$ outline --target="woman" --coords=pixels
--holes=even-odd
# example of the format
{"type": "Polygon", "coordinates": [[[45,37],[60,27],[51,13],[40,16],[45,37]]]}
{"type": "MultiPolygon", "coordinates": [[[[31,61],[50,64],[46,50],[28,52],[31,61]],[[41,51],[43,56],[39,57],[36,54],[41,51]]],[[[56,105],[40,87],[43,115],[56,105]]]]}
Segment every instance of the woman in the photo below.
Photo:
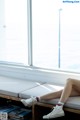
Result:
{"type": "Polygon", "coordinates": [[[60,98],[58,103],[49,114],[43,116],[43,119],[50,119],[60,117],[65,115],[63,109],[63,107],[70,95],[71,96],[79,96],[80,94],[80,80],[73,79],[69,78],[68,80],[67,78],[67,81],[64,87],[64,89],[53,93],[50,93],[46,95],[42,96],[39,98],[40,97],[26,99],[25,101],[25,99],[21,99],[21,102],[26,106],[31,106],[33,102],[43,100],[49,100],[57,98],[60,98]]]}

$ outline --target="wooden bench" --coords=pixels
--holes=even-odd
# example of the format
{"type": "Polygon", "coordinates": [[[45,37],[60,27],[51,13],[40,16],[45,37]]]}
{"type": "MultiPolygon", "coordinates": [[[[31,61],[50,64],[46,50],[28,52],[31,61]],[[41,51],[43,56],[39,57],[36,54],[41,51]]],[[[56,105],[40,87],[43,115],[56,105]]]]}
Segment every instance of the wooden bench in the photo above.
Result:
{"type": "MultiPolygon", "coordinates": [[[[32,109],[32,120],[42,120],[42,116],[49,113],[53,106],[54,108],[54,105],[44,103],[36,102],[38,103],[34,103],[32,109]]],[[[66,120],[64,119],[70,120],[68,119],[72,120],[80,120],[80,110],[78,109],[76,109],[64,107],[65,115],[65,117],[58,118],[57,120],[59,119],[60,120],[66,120]],[[72,116],[72,119],[71,118],[72,116]]]]}
{"type": "MultiPolygon", "coordinates": [[[[0,97],[3,98],[9,99],[11,100],[20,101],[21,97],[22,98],[26,99],[32,96],[42,96],[48,93],[54,92],[63,88],[63,86],[58,86],[53,84],[55,83],[51,84],[45,83],[39,83],[35,82],[35,83],[31,81],[25,81],[13,79],[4,77],[3,76],[0,80],[0,97]],[[21,86],[18,86],[19,85],[21,86]]],[[[51,108],[56,104],[51,104],[55,102],[52,101],[52,103],[46,103],[42,102],[36,103],[32,106],[32,110],[33,120],[41,120],[43,115],[49,113],[51,108]]],[[[67,106],[64,107],[64,111],[67,112],[72,113],[76,113],[78,117],[79,114],[80,116],[80,101],[79,103],[80,99],[80,98],[78,99],[74,98],[76,99],[71,99],[68,103],[67,106]],[[76,108],[72,107],[74,106],[72,103],[72,106],[70,106],[73,100],[73,104],[75,100],[78,100],[77,101],[75,105],[76,108]],[[68,106],[69,104],[69,108],[68,106]],[[77,109],[78,107],[79,109],[77,109]]],[[[79,119],[80,117],[79,115],[79,119]]]]}

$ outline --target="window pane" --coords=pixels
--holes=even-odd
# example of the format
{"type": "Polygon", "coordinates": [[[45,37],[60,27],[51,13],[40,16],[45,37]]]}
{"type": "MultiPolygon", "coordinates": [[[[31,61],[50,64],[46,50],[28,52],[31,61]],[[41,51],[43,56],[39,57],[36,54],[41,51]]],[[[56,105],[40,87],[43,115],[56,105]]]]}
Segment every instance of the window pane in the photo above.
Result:
{"type": "Polygon", "coordinates": [[[28,62],[28,52],[27,47],[28,49],[27,44],[27,0],[0,0],[0,19],[1,17],[0,22],[0,27],[1,25],[0,30],[0,61],[17,62],[15,63],[27,64],[28,62]]]}
{"type": "Polygon", "coordinates": [[[78,4],[66,4],[66,7],[65,5],[63,9],[62,9],[61,13],[60,17],[61,15],[61,68],[66,69],[72,70],[80,72],[80,12],[79,14],[80,8],[80,4],[76,3],[78,4]]]}
{"type": "Polygon", "coordinates": [[[80,8],[80,2],[76,2],[72,3],[68,1],[69,2],[65,2],[67,0],[64,0],[64,3],[62,0],[33,0],[32,4],[33,26],[33,62],[34,66],[35,66],[52,69],[57,68],[67,70],[76,71],[80,72],[80,32],[79,34],[80,28],[80,12],[79,14],[80,8]]]}
{"type": "Polygon", "coordinates": [[[33,62],[34,66],[49,68],[58,67],[58,12],[59,2],[56,1],[58,0],[33,0],[32,5],[33,10],[32,8],[33,26],[33,62]],[[55,6],[56,4],[56,8],[55,6]]]}

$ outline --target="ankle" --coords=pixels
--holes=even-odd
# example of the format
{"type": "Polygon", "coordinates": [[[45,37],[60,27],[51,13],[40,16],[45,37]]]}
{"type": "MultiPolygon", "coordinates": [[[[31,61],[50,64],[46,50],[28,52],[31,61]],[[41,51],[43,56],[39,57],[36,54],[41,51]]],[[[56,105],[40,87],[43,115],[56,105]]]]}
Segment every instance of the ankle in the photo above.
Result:
{"type": "Polygon", "coordinates": [[[64,103],[59,101],[57,105],[62,106],[64,105],[64,103]]]}
{"type": "Polygon", "coordinates": [[[38,97],[36,97],[37,102],[41,101],[40,100],[40,98],[38,97]]]}

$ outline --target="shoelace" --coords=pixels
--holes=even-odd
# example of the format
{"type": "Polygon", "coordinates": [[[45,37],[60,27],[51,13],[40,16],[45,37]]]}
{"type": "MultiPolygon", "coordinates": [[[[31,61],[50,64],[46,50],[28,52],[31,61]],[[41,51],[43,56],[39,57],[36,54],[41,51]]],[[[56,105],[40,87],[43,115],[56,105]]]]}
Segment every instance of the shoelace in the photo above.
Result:
{"type": "MultiPolygon", "coordinates": [[[[53,113],[53,109],[55,113],[56,110],[56,106],[52,108],[51,111],[47,116],[49,116],[49,119],[50,117],[53,113]]],[[[57,107],[57,109],[58,109],[58,108],[57,107]]]]}
{"type": "Polygon", "coordinates": [[[51,111],[49,114],[48,113],[49,119],[52,114],[55,107],[54,106],[51,110],[51,111]]]}
{"type": "Polygon", "coordinates": [[[53,114],[53,110],[55,114],[57,108],[58,111],[60,109],[58,107],[54,107],[53,109],[52,107],[52,110],[50,114],[51,115],[53,114]]]}
{"type": "Polygon", "coordinates": [[[55,108],[54,106],[51,110],[51,113],[55,108]]]}

